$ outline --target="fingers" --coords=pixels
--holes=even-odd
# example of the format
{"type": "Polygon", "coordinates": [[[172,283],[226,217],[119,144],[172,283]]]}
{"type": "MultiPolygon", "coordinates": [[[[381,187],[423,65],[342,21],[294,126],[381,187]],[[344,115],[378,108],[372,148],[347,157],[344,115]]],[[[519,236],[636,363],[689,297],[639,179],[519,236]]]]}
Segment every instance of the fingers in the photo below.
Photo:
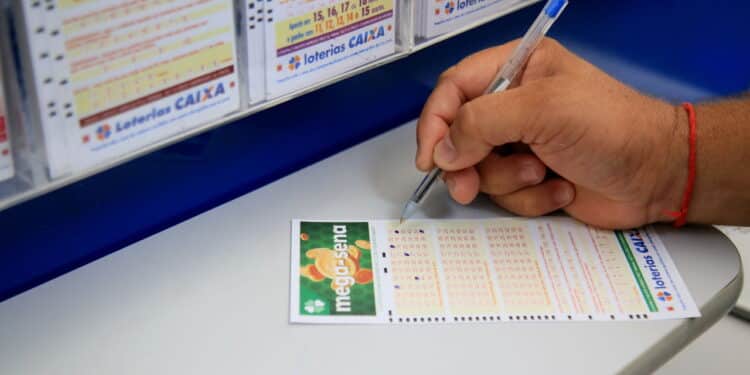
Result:
{"type": "Polygon", "coordinates": [[[479,176],[476,169],[474,167],[470,167],[463,170],[451,172],[446,172],[444,175],[445,182],[450,194],[454,200],[461,204],[469,204],[474,200],[479,192],[479,176]]]}
{"type": "Polygon", "coordinates": [[[541,183],[545,177],[546,168],[542,162],[532,154],[516,154],[505,157],[498,155],[494,152],[489,155],[477,165],[477,169],[480,179],[479,190],[490,195],[502,195],[511,193],[523,188],[541,183]]]}
{"type": "Polygon", "coordinates": [[[534,217],[543,215],[565,207],[575,200],[575,189],[571,183],[562,179],[550,179],[540,184],[525,188],[506,195],[494,195],[490,198],[500,206],[518,215],[534,217]]]}
{"type": "MultiPolygon", "coordinates": [[[[461,106],[465,103],[483,94],[502,65],[508,58],[520,41],[516,40],[497,47],[484,50],[468,57],[455,66],[447,70],[442,74],[436,87],[428,99],[419,118],[417,129],[417,139],[418,147],[416,161],[417,168],[426,171],[434,167],[432,158],[435,145],[442,139],[455,119],[461,106]]],[[[553,75],[558,68],[562,66],[556,57],[564,49],[551,39],[545,39],[535,51],[520,78],[519,82],[529,82],[539,78],[553,75]]]]}
{"type": "Polygon", "coordinates": [[[419,118],[417,126],[417,148],[416,164],[417,168],[423,171],[427,171],[433,168],[432,151],[436,143],[445,136],[455,116],[457,109],[465,102],[465,95],[458,86],[451,81],[438,84],[428,99],[419,118]]]}
{"type": "Polygon", "coordinates": [[[456,201],[462,204],[469,204],[480,191],[492,195],[505,195],[542,182],[545,177],[546,168],[540,160],[531,154],[516,154],[505,157],[492,153],[477,166],[453,172],[446,172],[443,177],[451,195],[456,201]]]}
{"type": "Polygon", "coordinates": [[[538,80],[523,86],[503,92],[479,97],[461,106],[452,125],[442,139],[436,144],[433,156],[434,162],[445,171],[460,170],[477,163],[490,153],[495,146],[516,142],[521,142],[531,145],[548,140],[551,135],[558,134],[561,130],[574,131],[565,125],[569,118],[568,109],[562,102],[564,98],[557,94],[565,83],[562,79],[549,78],[542,80],[538,80]]]}

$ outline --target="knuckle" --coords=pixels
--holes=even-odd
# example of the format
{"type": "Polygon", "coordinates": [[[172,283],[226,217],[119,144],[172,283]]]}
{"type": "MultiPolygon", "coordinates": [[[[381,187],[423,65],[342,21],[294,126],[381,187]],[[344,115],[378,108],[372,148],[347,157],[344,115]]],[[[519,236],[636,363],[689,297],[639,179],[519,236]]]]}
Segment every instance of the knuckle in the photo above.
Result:
{"type": "Polygon", "coordinates": [[[539,47],[544,49],[551,50],[559,50],[563,47],[562,46],[556,39],[548,36],[545,36],[540,43],[539,47]]]}
{"type": "Polygon", "coordinates": [[[441,73],[438,78],[438,83],[441,83],[449,79],[455,69],[455,66],[453,66],[449,68],[441,73]]]}
{"type": "Polygon", "coordinates": [[[531,55],[528,66],[537,68],[543,75],[549,75],[558,70],[561,63],[565,58],[564,54],[566,50],[557,40],[547,37],[545,37],[531,55]]]}
{"type": "Polygon", "coordinates": [[[453,127],[459,128],[461,130],[469,134],[474,134],[473,130],[476,125],[475,121],[476,115],[476,110],[475,106],[472,102],[468,102],[461,106],[458,111],[455,118],[453,127]]]}
{"type": "Polygon", "coordinates": [[[459,70],[459,65],[462,63],[460,62],[457,64],[452,66],[445,70],[439,75],[438,79],[438,83],[442,83],[448,81],[455,81],[455,76],[458,74],[459,70]]]}
{"type": "Polygon", "coordinates": [[[560,46],[558,42],[550,38],[545,37],[534,51],[532,57],[533,61],[535,64],[552,62],[560,46]]]}
{"type": "Polygon", "coordinates": [[[531,173],[535,176],[534,180],[524,182],[525,185],[535,185],[541,183],[545,178],[546,170],[546,166],[539,161],[535,156],[529,155],[520,155],[517,163],[516,164],[516,171],[517,175],[521,175],[524,172],[531,173]]]}

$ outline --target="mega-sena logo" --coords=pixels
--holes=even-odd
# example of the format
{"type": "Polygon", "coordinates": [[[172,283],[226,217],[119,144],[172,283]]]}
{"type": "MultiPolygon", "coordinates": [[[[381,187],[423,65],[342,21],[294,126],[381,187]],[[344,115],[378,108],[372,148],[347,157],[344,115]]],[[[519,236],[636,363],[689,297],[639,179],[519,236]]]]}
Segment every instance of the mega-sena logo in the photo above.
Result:
{"type": "Polygon", "coordinates": [[[327,48],[305,53],[301,55],[294,55],[279,62],[276,67],[276,72],[283,72],[286,65],[287,70],[292,72],[297,70],[304,66],[312,65],[325,62],[332,58],[345,52],[349,49],[353,49],[361,47],[369,43],[385,36],[387,31],[389,32],[393,29],[391,25],[385,26],[378,26],[371,29],[365,30],[351,36],[346,43],[334,44],[330,44],[327,48]]]}

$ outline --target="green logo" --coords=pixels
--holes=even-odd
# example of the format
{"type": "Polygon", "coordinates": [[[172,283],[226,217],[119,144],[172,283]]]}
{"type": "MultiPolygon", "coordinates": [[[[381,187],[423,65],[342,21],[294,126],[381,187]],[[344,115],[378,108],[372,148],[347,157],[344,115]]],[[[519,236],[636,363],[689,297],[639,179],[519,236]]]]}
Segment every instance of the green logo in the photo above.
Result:
{"type": "Polygon", "coordinates": [[[319,299],[314,299],[316,300],[310,300],[306,301],[304,305],[304,309],[307,313],[312,314],[318,314],[322,313],[325,309],[325,305],[326,306],[325,302],[319,299]]]}
{"type": "Polygon", "coordinates": [[[301,222],[299,238],[300,243],[299,286],[300,315],[349,315],[372,316],[376,315],[374,284],[374,276],[369,227],[368,222],[301,222]]]}

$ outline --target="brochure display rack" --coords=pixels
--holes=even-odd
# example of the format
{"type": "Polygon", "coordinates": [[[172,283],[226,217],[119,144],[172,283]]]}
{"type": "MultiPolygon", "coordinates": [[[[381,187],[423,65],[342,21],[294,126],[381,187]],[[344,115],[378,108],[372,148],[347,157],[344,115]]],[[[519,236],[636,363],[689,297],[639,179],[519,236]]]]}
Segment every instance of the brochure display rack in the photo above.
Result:
{"type": "Polygon", "coordinates": [[[23,92],[11,105],[23,109],[12,125],[5,119],[0,131],[0,195],[1,210],[101,172],[161,148],[407,56],[411,53],[537,1],[531,0],[473,1],[352,0],[329,1],[234,0],[137,2],[118,0],[92,2],[26,1],[1,3],[9,37],[0,53],[11,56],[3,69],[21,78],[4,83],[8,90],[23,92]],[[16,132],[21,147],[10,148],[10,134],[16,132]],[[437,16],[438,4],[443,11],[437,16]]]}

